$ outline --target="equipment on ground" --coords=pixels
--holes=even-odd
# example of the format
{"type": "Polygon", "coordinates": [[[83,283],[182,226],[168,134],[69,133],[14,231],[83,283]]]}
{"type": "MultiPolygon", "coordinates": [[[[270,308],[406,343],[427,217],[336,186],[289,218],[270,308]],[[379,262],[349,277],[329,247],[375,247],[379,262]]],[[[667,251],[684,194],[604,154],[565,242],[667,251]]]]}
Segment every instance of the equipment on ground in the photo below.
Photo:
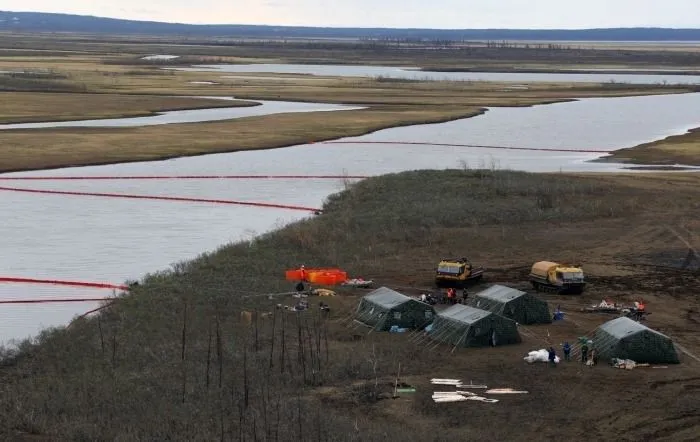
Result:
{"type": "Polygon", "coordinates": [[[365,280],[361,278],[355,278],[353,279],[349,279],[341,283],[342,286],[344,286],[356,288],[371,288],[374,284],[373,280],[365,280]]]}
{"type": "Polygon", "coordinates": [[[333,291],[328,289],[319,288],[311,290],[311,295],[316,296],[336,296],[336,292],[333,291]]]}
{"type": "Polygon", "coordinates": [[[529,275],[529,279],[535,289],[539,291],[554,291],[561,294],[582,294],[586,285],[583,269],[579,266],[569,265],[546,261],[541,261],[534,264],[529,275]]]}
{"type": "Polygon", "coordinates": [[[620,311],[621,315],[625,317],[629,318],[638,322],[641,322],[646,319],[647,316],[651,314],[645,310],[641,310],[636,307],[623,307],[620,311]]]}
{"type": "Polygon", "coordinates": [[[467,258],[461,258],[457,259],[447,258],[440,261],[436,270],[435,282],[438,287],[464,288],[468,283],[476,282],[482,279],[484,271],[482,267],[474,267],[467,258]]]}
{"type": "Polygon", "coordinates": [[[286,270],[285,273],[285,279],[289,281],[294,281],[307,282],[313,284],[331,286],[340,284],[347,280],[347,273],[337,268],[306,268],[303,266],[298,269],[286,270]]]}
{"type": "Polygon", "coordinates": [[[650,312],[647,312],[645,307],[640,308],[638,301],[633,305],[627,306],[618,304],[606,299],[601,301],[599,304],[595,304],[582,308],[582,311],[588,313],[598,313],[617,314],[621,316],[627,317],[636,321],[639,322],[643,321],[650,312]]]}
{"type": "Polygon", "coordinates": [[[605,313],[618,314],[622,311],[622,307],[611,300],[607,299],[603,299],[599,304],[593,304],[587,307],[582,308],[582,311],[588,313],[605,313]]]}

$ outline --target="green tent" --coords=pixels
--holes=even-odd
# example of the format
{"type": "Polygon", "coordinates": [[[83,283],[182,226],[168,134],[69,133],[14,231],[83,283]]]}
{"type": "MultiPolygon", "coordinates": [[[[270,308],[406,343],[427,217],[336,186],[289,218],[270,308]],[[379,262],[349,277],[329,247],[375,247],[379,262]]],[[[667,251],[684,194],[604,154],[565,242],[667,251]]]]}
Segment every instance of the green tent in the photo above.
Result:
{"type": "Polygon", "coordinates": [[[520,324],[532,324],[551,323],[552,319],[547,302],[531,294],[514,289],[506,286],[499,285],[495,285],[474,295],[468,302],[471,306],[492,312],[513,320],[520,324]]]}
{"type": "Polygon", "coordinates": [[[428,336],[436,340],[457,346],[467,347],[494,346],[519,343],[521,341],[516,322],[512,320],[491,312],[463,305],[454,305],[443,311],[438,312],[428,336]]]}
{"type": "Polygon", "coordinates": [[[668,337],[637,322],[626,317],[620,317],[603,324],[596,329],[593,341],[593,345],[599,357],[603,360],[608,361],[613,358],[629,359],[639,363],[679,363],[679,359],[672,340],[668,337]]]}
{"type": "Polygon", "coordinates": [[[381,287],[371,292],[362,298],[356,312],[355,319],[377,330],[387,331],[395,325],[401,328],[422,329],[433,321],[435,312],[432,306],[385,287],[381,287]]]}

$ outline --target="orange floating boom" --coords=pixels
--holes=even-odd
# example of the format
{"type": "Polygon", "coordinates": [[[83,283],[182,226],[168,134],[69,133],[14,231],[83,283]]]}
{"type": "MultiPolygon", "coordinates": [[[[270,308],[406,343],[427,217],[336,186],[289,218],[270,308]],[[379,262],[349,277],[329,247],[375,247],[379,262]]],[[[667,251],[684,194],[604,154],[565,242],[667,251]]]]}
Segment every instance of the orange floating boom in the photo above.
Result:
{"type": "Polygon", "coordinates": [[[0,304],[23,304],[46,303],[60,303],[83,302],[97,302],[114,300],[116,298],[49,298],[45,299],[28,299],[6,300],[0,300],[0,304]]]}
{"type": "Polygon", "coordinates": [[[79,281],[58,280],[17,277],[4,277],[0,276],[0,282],[15,283],[45,284],[56,285],[60,285],[82,287],[127,290],[130,288],[125,285],[119,285],[106,283],[79,281]]]}

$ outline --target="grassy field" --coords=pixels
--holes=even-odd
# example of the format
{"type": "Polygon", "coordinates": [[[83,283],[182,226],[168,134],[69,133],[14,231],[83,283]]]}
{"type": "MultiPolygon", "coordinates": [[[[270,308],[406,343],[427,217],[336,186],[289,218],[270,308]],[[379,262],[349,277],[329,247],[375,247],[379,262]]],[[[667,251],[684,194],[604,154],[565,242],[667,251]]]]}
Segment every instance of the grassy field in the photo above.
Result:
{"type": "Polygon", "coordinates": [[[689,131],[685,134],[668,137],[664,139],[644,144],[628,149],[621,149],[614,152],[603,160],[608,161],[623,162],[637,164],[649,164],[670,165],[679,164],[700,166],[700,128],[689,131]]]}
{"type": "Polygon", "coordinates": [[[141,64],[137,57],[153,54],[170,54],[185,57],[220,57],[222,62],[263,62],[341,64],[362,64],[454,68],[508,68],[516,65],[521,68],[545,67],[555,71],[564,68],[578,67],[591,68],[697,68],[699,53],[695,47],[671,42],[661,46],[653,44],[604,44],[592,42],[509,42],[505,45],[500,42],[443,42],[345,41],[292,39],[288,40],[272,39],[146,37],[94,36],[74,34],[26,35],[16,33],[3,35],[5,48],[0,55],[35,55],[61,57],[70,54],[106,54],[118,58],[126,55],[128,64],[141,64]]]}
{"type": "Polygon", "coordinates": [[[677,269],[688,248],[665,227],[698,231],[699,175],[549,175],[483,170],[413,171],[365,180],[328,199],[323,214],[245,243],[231,245],[143,279],[137,287],[98,316],[43,333],[36,343],[24,342],[18,351],[5,351],[0,370],[0,435],[9,440],[316,440],[341,441],[418,440],[550,440],[565,434],[571,440],[695,440],[698,432],[697,398],[699,362],[684,353],[681,364],[663,369],[617,370],[603,365],[591,368],[567,362],[554,369],[521,360],[530,351],[586,335],[611,316],[580,313],[580,308],[603,298],[630,302],[643,295],[651,312],[647,325],[670,335],[691,354],[700,354],[700,315],[693,290],[700,281],[698,272],[677,269]],[[581,261],[589,277],[590,289],[580,297],[545,295],[552,309],[559,304],[567,313],[565,321],[551,325],[522,327],[523,344],[493,348],[463,349],[414,343],[408,334],[370,333],[350,320],[362,290],[339,290],[340,296],[322,299],[332,306],[329,318],[320,317],[313,298],[311,311],[297,314],[274,308],[277,303],[293,306],[294,298],[257,295],[289,291],[292,284],[283,280],[283,270],[304,263],[308,266],[340,266],[351,273],[415,295],[431,284],[434,266],[443,255],[466,255],[487,268],[486,281],[526,289],[527,266],[539,259],[581,261]],[[528,396],[502,396],[497,404],[465,403],[438,405],[431,402],[431,377],[456,377],[491,386],[529,390],[528,396]],[[401,381],[415,386],[418,392],[390,400],[399,364],[401,381]],[[242,320],[241,311],[259,311],[251,325],[242,320]]]}
{"type": "Polygon", "coordinates": [[[220,122],[109,129],[66,129],[16,130],[0,133],[3,146],[0,150],[0,171],[40,169],[93,164],[104,164],[135,161],[143,161],[220,152],[280,147],[364,134],[371,131],[393,126],[446,121],[452,119],[471,116],[480,112],[479,108],[461,107],[436,107],[378,106],[367,110],[327,112],[322,119],[304,114],[279,114],[263,117],[252,117],[220,122]]]}
{"type": "MultiPolygon", "coordinates": [[[[72,128],[0,131],[0,171],[25,170],[68,166],[163,159],[179,156],[278,147],[364,134],[375,130],[402,125],[439,122],[476,115],[489,106],[526,106],[596,96],[621,96],[689,92],[692,88],[671,86],[614,84],[590,85],[558,83],[529,85],[528,89],[514,88],[506,83],[466,82],[426,82],[376,78],[340,78],[297,75],[225,75],[220,73],[164,71],[154,66],[130,66],[102,63],[104,55],[73,55],[61,57],[43,58],[25,56],[0,58],[0,70],[29,70],[38,74],[11,76],[12,92],[2,92],[5,98],[0,106],[0,122],[23,122],[145,115],[156,110],[252,104],[244,101],[228,102],[201,99],[193,100],[181,96],[234,96],[243,100],[274,100],[354,104],[368,109],[327,113],[320,119],[314,114],[282,114],[207,123],[125,128],[72,128]]],[[[0,87],[5,76],[0,75],[0,87]]]]}
{"type": "Polygon", "coordinates": [[[126,95],[119,94],[41,93],[7,92],[2,94],[3,99],[0,103],[0,124],[52,121],[148,116],[158,112],[176,110],[254,105],[254,103],[242,101],[225,101],[212,99],[126,95]]]}

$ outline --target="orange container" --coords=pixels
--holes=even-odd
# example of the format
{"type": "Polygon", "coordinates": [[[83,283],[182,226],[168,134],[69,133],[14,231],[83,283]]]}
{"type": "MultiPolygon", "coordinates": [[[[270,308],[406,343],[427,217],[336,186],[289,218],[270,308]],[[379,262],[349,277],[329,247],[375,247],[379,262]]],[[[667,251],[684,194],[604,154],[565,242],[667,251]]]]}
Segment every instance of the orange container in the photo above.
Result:
{"type": "Polygon", "coordinates": [[[302,280],[301,273],[301,271],[297,269],[298,270],[289,270],[285,271],[285,279],[287,280],[294,281],[298,281],[302,280]]]}
{"type": "Polygon", "coordinates": [[[321,279],[325,273],[325,272],[315,270],[317,271],[313,271],[307,272],[307,278],[308,282],[313,283],[318,283],[320,277],[321,279]]]}
{"type": "Polygon", "coordinates": [[[314,279],[314,283],[316,284],[325,285],[334,285],[335,278],[334,274],[318,274],[314,279]]]}
{"type": "Polygon", "coordinates": [[[337,268],[317,268],[315,269],[305,269],[305,278],[302,278],[300,269],[286,270],[285,273],[285,279],[291,281],[299,281],[304,280],[311,283],[327,285],[335,285],[347,280],[347,273],[337,268]]]}
{"type": "Polygon", "coordinates": [[[340,271],[336,272],[314,272],[309,275],[309,282],[322,285],[335,285],[347,280],[347,273],[340,271]]]}

